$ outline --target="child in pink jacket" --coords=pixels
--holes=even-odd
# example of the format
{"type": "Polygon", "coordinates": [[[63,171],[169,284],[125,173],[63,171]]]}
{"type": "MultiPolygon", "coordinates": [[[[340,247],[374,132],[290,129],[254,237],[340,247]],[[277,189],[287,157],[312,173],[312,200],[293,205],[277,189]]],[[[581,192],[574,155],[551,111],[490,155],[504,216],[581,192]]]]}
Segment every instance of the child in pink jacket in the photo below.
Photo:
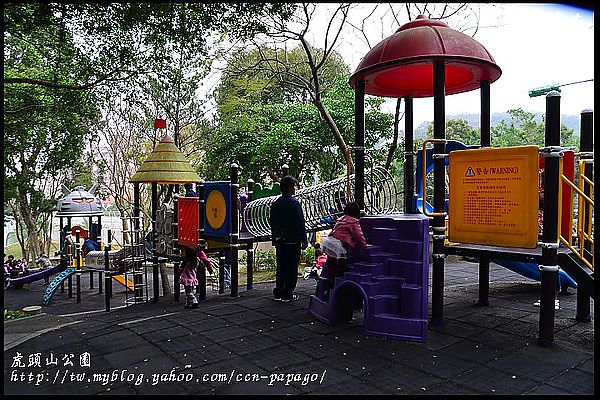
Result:
{"type": "Polygon", "coordinates": [[[198,284],[196,273],[199,259],[207,269],[211,269],[210,261],[204,252],[199,250],[198,255],[194,248],[189,246],[184,246],[184,259],[181,265],[181,273],[179,281],[184,286],[186,295],[186,303],[184,307],[185,309],[194,308],[198,308],[198,301],[194,294],[194,289],[198,284]]]}
{"type": "MultiPolygon", "coordinates": [[[[357,202],[349,202],[344,209],[344,215],[338,219],[332,231],[329,235],[341,241],[348,254],[348,258],[356,257],[361,253],[361,249],[367,247],[367,243],[359,223],[360,213],[360,208],[357,202]]],[[[328,288],[324,291],[327,293],[329,288],[333,287],[334,280],[336,276],[342,276],[346,269],[347,263],[347,259],[337,259],[333,257],[328,257],[321,275],[328,279],[328,288]]]]}

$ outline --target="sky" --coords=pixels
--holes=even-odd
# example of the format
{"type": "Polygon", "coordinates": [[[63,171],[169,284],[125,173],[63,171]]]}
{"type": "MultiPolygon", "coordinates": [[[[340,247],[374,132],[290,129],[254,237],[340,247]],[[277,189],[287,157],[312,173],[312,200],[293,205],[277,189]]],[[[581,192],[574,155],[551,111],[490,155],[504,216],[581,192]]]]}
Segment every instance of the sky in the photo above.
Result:
{"type": "MultiPolygon", "coordinates": [[[[480,27],[474,38],[489,51],[502,71],[501,77],[491,85],[491,113],[504,112],[512,108],[522,108],[528,111],[545,112],[545,96],[530,98],[528,94],[529,89],[552,84],[564,84],[594,78],[594,32],[593,11],[565,4],[519,3],[498,3],[491,6],[481,6],[480,27]]],[[[594,106],[594,81],[561,87],[561,113],[571,115],[594,106]]],[[[447,116],[463,113],[480,113],[480,93],[478,89],[470,92],[448,96],[445,104],[447,116]]],[[[356,37],[346,35],[336,50],[341,53],[353,72],[369,48],[356,37]]],[[[415,128],[423,121],[433,121],[433,98],[419,99],[413,101],[415,128]]],[[[386,102],[387,111],[394,113],[395,99],[386,102]]],[[[397,27],[389,27],[383,37],[390,36],[397,27]]],[[[379,39],[369,43],[373,46],[382,39],[382,34],[378,31],[379,39]]],[[[377,30],[376,23],[366,29],[377,30]]],[[[447,22],[450,27],[456,29],[451,20],[447,22]]],[[[400,20],[401,24],[408,22],[405,18],[400,20]]]]}

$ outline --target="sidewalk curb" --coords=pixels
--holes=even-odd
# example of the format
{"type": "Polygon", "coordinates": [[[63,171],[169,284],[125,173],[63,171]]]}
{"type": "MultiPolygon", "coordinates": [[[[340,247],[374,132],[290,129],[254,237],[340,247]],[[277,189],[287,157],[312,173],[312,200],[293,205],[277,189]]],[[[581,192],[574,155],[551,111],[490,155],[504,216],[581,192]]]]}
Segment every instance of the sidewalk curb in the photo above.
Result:
{"type": "MultiPolygon", "coordinates": [[[[4,352],[5,352],[29,340],[49,332],[71,325],[77,324],[84,321],[78,320],[79,321],[74,321],[43,329],[39,331],[32,333],[4,334],[5,342],[9,336],[17,337],[16,339],[4,344],[4,352]]],[[[38,315],[48,315],[44,313],[38,315]]],[[[30,317],[18,318],[21,319],[28,318],[30,317]]]]}
{"type": "Polygon", "coordinates": [[[24,317],[22,317],[14,319],[9,320],[5,320],[4,323],[5,324],[11,323],[17,321],[21,321],[37,317],[45,315],[47,315],[46,313],[42,312],[41,313],[24,317]]]}

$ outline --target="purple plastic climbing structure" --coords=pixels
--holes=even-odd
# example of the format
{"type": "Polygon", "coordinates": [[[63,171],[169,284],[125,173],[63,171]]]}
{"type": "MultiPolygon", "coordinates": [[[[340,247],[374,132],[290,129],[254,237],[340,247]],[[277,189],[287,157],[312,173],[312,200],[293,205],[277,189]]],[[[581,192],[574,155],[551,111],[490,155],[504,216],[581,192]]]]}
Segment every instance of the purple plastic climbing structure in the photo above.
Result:
{"type": "Polygon", "coordinates": [[[427,217],[420,214],[392,214],[364,217],[359,221],[368,244],[363,260],[348,260],[348,268],[342,277],[336,277],[328,299],[324,296],[323,290],[325,278],[320,278],[317,284],[316,294],[310,297],[309,313],[319,320],[330,325],[351,320],[354,309],[360,301],[364,301],[364,330],[366,335],[422,342],[426,341],[428,329],[428,261],[429,225],[427,217]]]}

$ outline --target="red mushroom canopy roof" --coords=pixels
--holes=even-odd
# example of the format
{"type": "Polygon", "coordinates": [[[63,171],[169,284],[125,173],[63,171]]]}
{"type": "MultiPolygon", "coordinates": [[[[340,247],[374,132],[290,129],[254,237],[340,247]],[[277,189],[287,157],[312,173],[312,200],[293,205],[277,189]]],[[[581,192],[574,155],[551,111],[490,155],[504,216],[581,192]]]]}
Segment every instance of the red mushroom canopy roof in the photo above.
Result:
{"type": "Polygon", "coordinates": [[[491,83],[497,80],[502,72],[489,52],[478,42],[466,34],[449,28],[443,21],[429,19],[420,14],[415,20],[400,27],[394,34],[380,42],[368,52],[350,78],[350,85],[354,88],[358,80],[365,79],[365,93],[373,95],[389,97],[403,97],[409,95],[415,97],[431,97],[433,93],[433,61],[445,61],[445,90],[447,95],[465,92],[479,88],[481,80],[487,80],[491,83]]]}

